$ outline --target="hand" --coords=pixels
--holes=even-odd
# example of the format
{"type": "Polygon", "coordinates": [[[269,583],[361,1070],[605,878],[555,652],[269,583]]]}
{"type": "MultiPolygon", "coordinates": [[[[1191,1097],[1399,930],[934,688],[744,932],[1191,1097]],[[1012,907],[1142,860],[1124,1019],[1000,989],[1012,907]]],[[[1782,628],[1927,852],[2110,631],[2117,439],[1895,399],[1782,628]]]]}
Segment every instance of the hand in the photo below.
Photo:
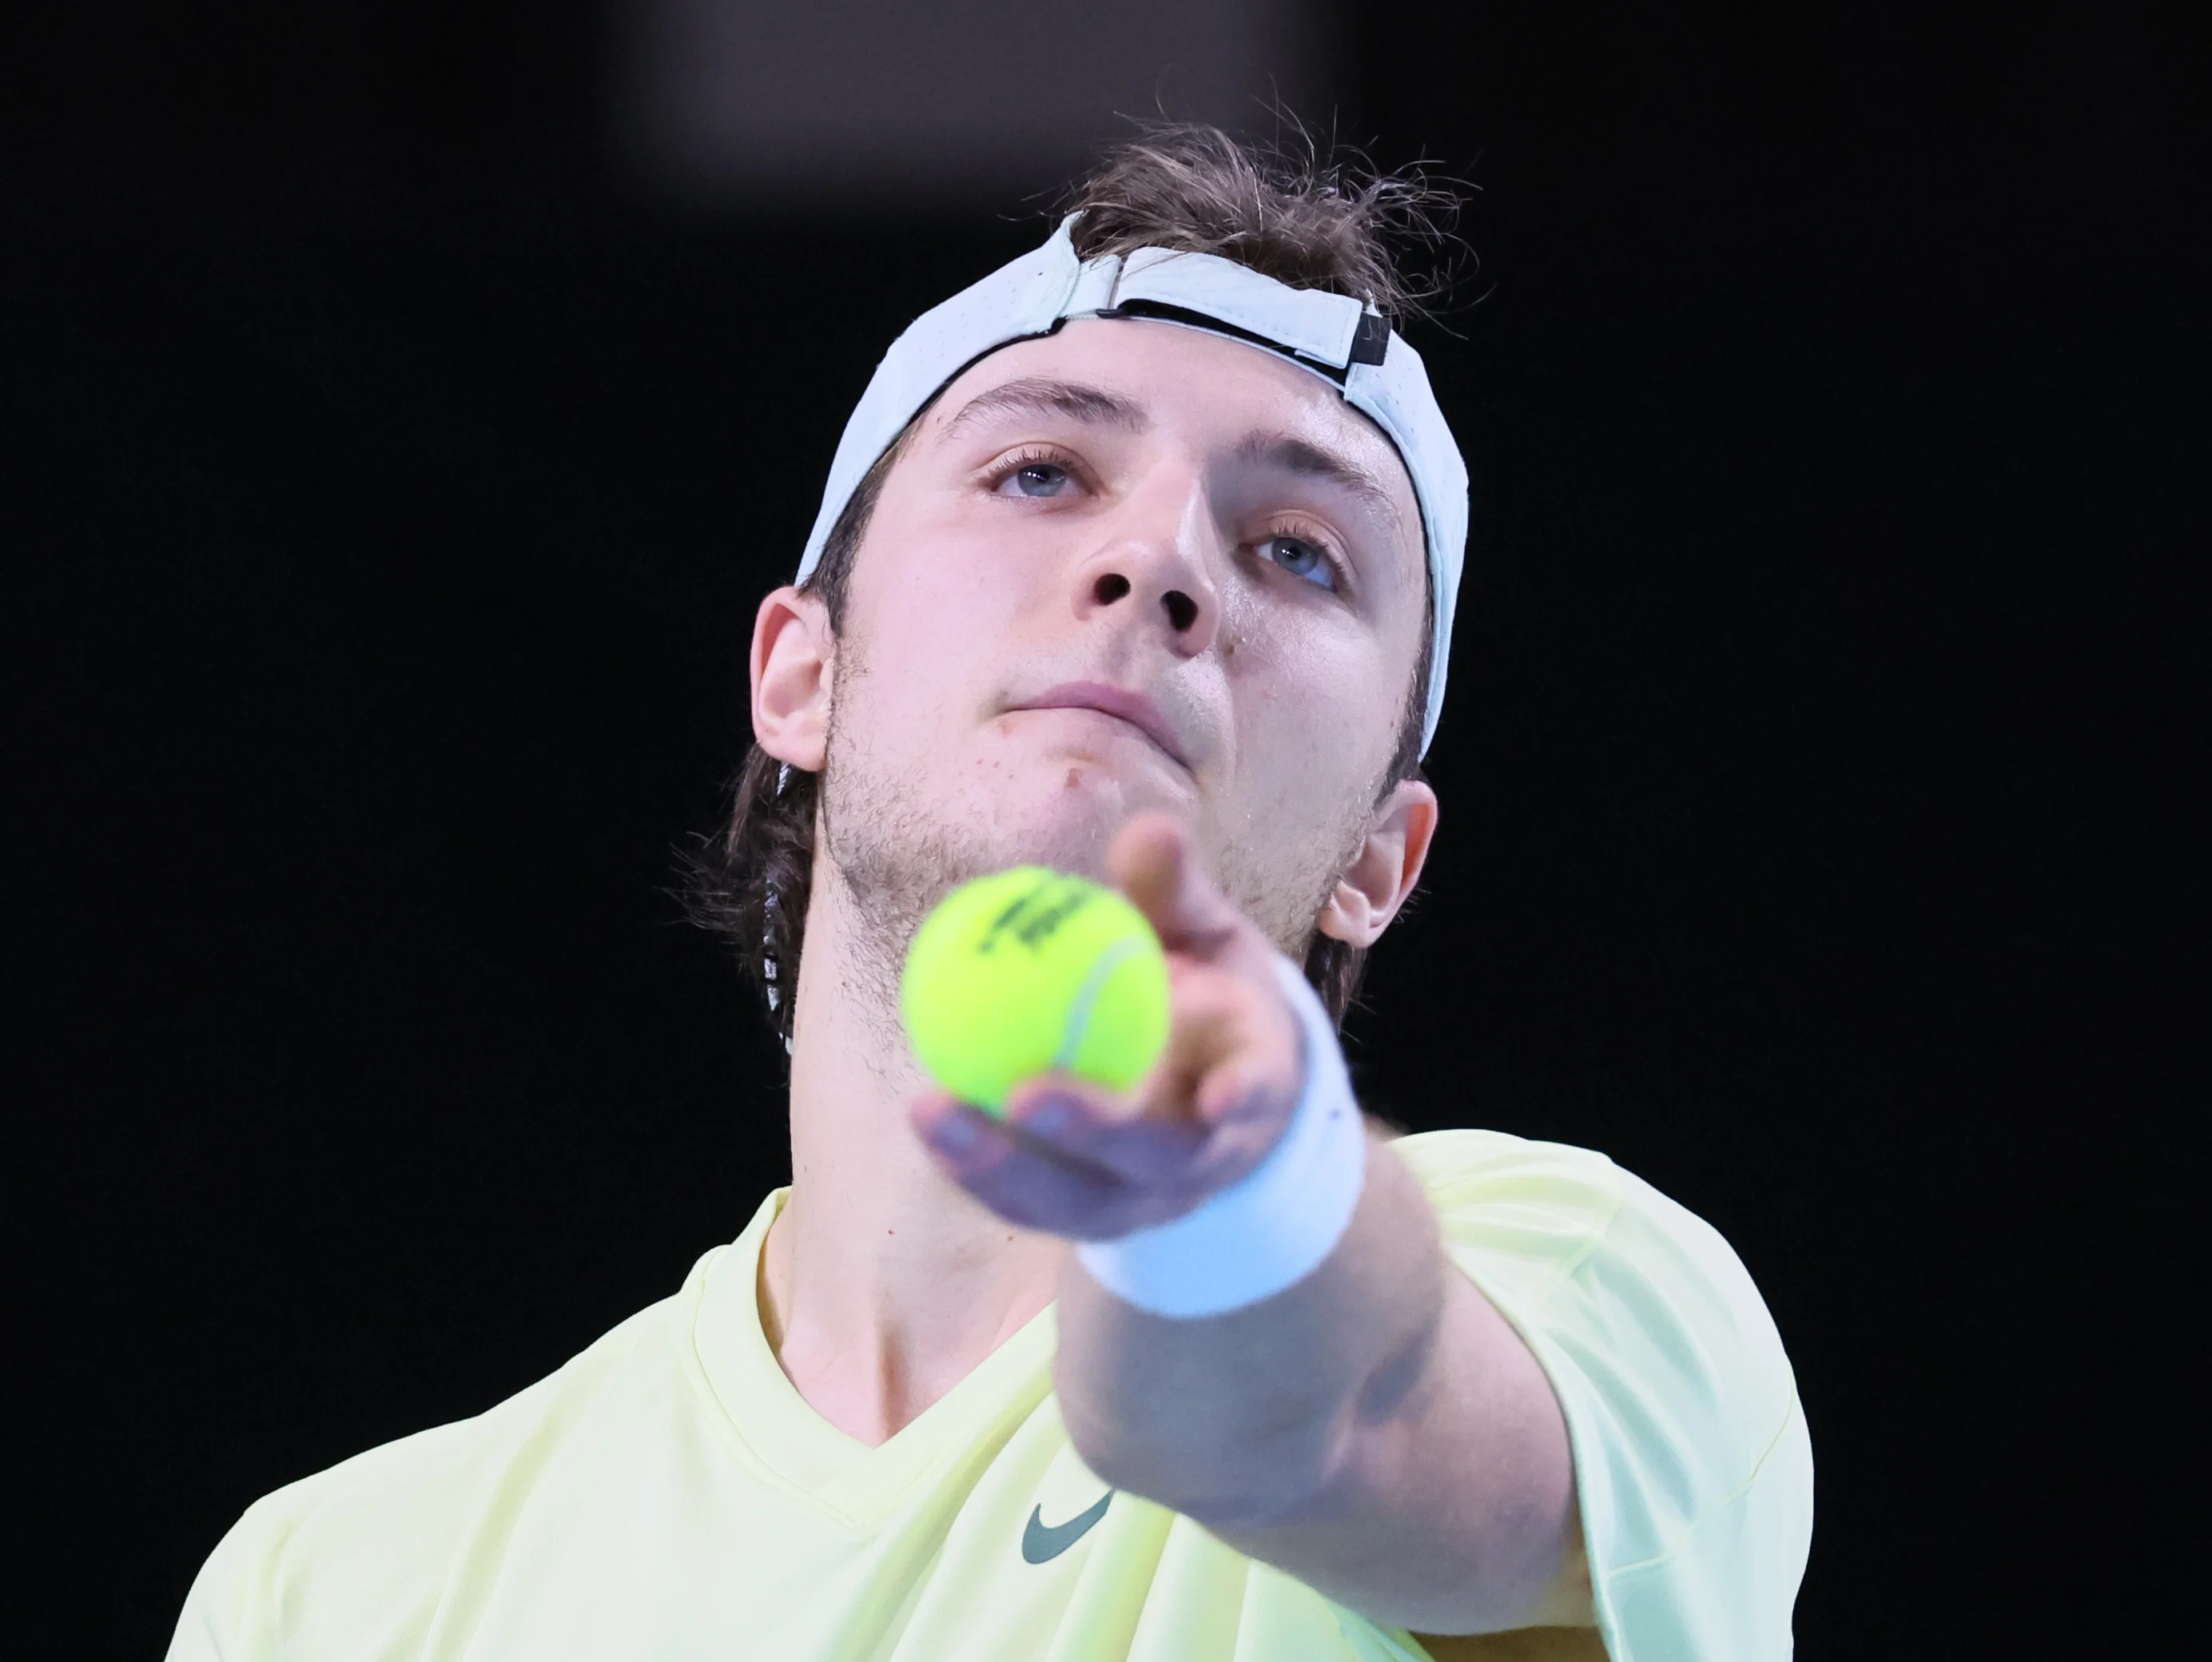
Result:
{"type": "Polygon", "coordinates": [[[1126,1095],[1060,1072],[1027,1081],[1009,1096],[1004,1122],[939,1090],[916,1098],[911,1119],[947,1174],[1000,1216],[1021,1227],[1078,1239],[1109,1239],[1179,1217],[1253,1169],[1284,1130],[1303,1086],[1299,1026],[1272,967],[1277,949],[1197,868],[1185,829],[1170,816],[1152,811],[1133,816],[1115,835],[1106,861],[1111,879],[1152,923],[1167,953],[1171,998],[1170,1037],[1158,1065],[1126,1095]]]}

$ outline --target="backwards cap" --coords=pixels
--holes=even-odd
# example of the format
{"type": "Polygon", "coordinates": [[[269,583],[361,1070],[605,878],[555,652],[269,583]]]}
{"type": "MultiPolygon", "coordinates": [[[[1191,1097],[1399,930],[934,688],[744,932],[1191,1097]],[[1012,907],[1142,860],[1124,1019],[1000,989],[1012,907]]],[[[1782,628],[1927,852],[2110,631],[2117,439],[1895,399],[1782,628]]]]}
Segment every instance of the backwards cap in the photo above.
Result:
{"type": "Polygon", "coordinates": [[[1421,744],[1425,755],[1436,731],[1445,688],[1449,639],[1468,519],[1468,476],[1463,460],[1432,394],[1420,358],[1373,308],[1352,297],[1291,286],[1218,256],[1152,247],[1082,261],[1072,245],[1072,213],[1047,242],[921,315],[890,346],[848,421],[834,458],[822,504],[794,579],[802,583],[817,565],[833,527],[866,473],[925,407],[965,368],[1001,346],[1052,333],[1066,319],[1091,317],[1144,318],[1216,333],[1273,352],[1327,380],[1389,437],[1409,473],[1420,508],[1433,603],[1432,647],[1421,744]]]}

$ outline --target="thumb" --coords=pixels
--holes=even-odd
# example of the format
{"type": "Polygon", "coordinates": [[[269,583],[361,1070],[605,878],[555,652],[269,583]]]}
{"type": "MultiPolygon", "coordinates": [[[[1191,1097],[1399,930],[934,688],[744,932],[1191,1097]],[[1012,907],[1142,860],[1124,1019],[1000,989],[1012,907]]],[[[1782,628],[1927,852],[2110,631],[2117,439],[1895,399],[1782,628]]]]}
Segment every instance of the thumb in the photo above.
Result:
{"type": "Polygon", "coordinates": [[[1170,814],[1147,810],[1132,816],[1118,831],[1108,852],[1107,866],[1115,883],[1148,919],[1165,949],[1206,961],[1217,957],[1237,937],[1242,917],[1198,865],[1186,828],[1170,814]]]}

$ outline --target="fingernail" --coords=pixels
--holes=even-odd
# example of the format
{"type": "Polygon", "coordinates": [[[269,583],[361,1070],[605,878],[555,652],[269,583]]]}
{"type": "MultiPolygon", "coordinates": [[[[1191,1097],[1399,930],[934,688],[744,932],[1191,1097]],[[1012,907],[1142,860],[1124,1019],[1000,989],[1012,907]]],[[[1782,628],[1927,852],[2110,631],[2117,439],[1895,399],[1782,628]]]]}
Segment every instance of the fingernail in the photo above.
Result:
{"type": "Polygon", "coordinates": [[[1024,1116],[1024,1124],[1027,1128],[1043,1137],[1055,1137],[1066,1129],[1071,1116],[1064,1099],[1051,1098],[1038,1105],[1024,1116]]]}
{"type": "Polygon", "coordinates": [[[949,1152],[961,1152],[974,1145],[977,1136],[976,1129],[965,1110],[956,1109],[951,1115],[939,1123],[933,1131],[933,1140],[938,1147],[949,1152]]]}

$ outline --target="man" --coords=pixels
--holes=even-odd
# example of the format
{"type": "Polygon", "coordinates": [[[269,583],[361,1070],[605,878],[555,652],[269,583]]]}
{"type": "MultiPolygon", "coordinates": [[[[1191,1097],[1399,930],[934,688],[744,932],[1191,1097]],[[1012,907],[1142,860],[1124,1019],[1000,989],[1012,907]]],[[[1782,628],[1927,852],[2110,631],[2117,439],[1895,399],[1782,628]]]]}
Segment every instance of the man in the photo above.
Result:
{"type": "Polygon", "coordinates": [[[1390,188],[1349,195],[1259,163],[1215,132],[1156,134],[1109,159],[1051,240],[926,316],[891,349],[848,427],[799,575],[761,604],[750,658],[756,745],[702,897],[756,968],[790,1053],[793,1180],[667,1299],[488,1414],[374,1450],[260,1501],[217,1547],[190,1596],[172,1658],[1268,1659],[1549,1656],[1730,1662],[1784,1657],[1810,1528],[1809,1447],[1780,1341],[1741,1265],[1711,1228],[1595,1154],[1471,1130],[1391,1139],[1362,1125],[1334,1034],[1362,961],[1418,883],[1439,808],[1417,764],[1437,720],[1466,520],[1465,475],[1416,357],[1388,325],[1402,298],[1376,239],[1390,188]],[[1002,1123],[929,1087],[897,1020],[898,967],[920,919],[958,881],[1025,862],[1108,877],[1146,912],[1170,955],[1174,1028],[1164,1061],[1126,1098],[1053,1075],[1018,1089],[1002,1123]]]}

